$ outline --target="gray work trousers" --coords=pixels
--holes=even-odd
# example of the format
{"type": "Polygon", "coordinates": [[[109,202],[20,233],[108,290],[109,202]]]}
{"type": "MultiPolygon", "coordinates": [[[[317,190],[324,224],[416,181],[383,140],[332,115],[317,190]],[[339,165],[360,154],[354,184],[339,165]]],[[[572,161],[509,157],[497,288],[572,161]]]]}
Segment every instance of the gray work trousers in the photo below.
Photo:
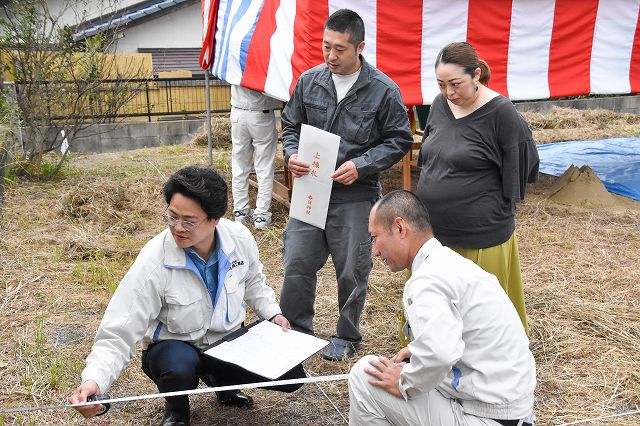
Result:
{"type": "Polygon", "coordinates": [[[341,338],[353,341],[361,341],[359,322],[366,296],[368,277],[373,265],[371,255],[371,239],[368,229],[368,218],[373,202],[369,201],[340,203],[330,203],[324,230],[293,218],[289,219],[284,236],[284,258],[285,276],[280,298],[280,306],[284,316],[288,319],[295,330],[313,334],[314,305],[318,271],[324,266],[330,253],[335,267],[338,287],[338,297],[339,317],[336,328],[336,335],[341,338]]]}

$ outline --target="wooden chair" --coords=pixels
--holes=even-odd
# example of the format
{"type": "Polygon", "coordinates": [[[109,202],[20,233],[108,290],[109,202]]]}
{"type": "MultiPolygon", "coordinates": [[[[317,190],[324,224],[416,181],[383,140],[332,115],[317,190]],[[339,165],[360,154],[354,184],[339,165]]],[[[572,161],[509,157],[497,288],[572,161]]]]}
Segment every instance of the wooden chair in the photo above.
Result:
{"type": "Polygon", "coordinates": [[[396,167],[400,167],[402,171],[402,185],[403,189],[410,191],[412,187],[411,184],[411,167],[417,167],[417,159],[421,144],[423,132],[417,129],[415,112],[413,107],[409,107],[407,112],[410,124],[414,139],[411,147],[407,153],[397,165],[396,163],[396,167]]]}
{"type": "Polygon", "coordinates": [[[410,191],[412,187],[411,176],[411,167],[417,167],[417,160],[419,151],[421,146],[422,136],[422,131],[419,130],[414,133],[414,140],[410,149],[402,159],[396,166],[402,168],[402,185],[403,189],[410,191]]]}

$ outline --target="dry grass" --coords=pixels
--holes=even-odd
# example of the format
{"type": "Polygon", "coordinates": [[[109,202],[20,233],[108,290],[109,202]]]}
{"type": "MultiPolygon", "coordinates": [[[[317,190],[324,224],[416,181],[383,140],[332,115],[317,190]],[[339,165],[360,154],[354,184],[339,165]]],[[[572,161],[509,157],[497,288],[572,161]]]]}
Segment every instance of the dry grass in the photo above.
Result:
{"type": "Polygon", "coordinates": [[[640,116],[636,114],[618,113],[607,110],[578,110],[570,108],[563,108],[555,107],[547,114],[532,112],[523,113],[529,122],[533,131],[535,139],[539,144],[571,140],[593,140],[620,137],[640,137],[640,116]]]}
{"type": "MultiPolygon", "coordinates": [[[[99,321],[112,292],[143,244],[163,227],[160,217],[164,204],[159,194],[163,181],[156,168],[165,176],[187,164],[206,164],[206,149],[199,145],[191,144],[120,153],[75,157],[64,179],[54,183],[25,182],[8,188],[6,204],[0,224],[0,370],[0,407],[62,404],[77,382],[99,321]]],[[[589,210],[552,204],[542,195],[556,178],[544,177],[519,207],[517,228],[531,331],[531,345],[538,365],[537,414],[540,425],[558,425],[564,422],[631,411],[640,407],[640,269],[640,205],[627,201],[614,208],[589,210]]],[[[205,395],[192,398],[193,425],[339,425],[345,423],[315,385],[309,385],[291,395],[256,390],[248,392],[257,400],[254,408],[246,411],[222,408],[205,395]]],[[[390,273],[375,259],[362,325],[364,340],[359,356],[370,353],[391,354],[399,349],[392,324],[399,309],[404,273],[390,273]]],[[[274,226],[266,231],[254,231],[270,283],[279,292],[283,274],[281,257],[282,235],[288,211],[274,203],[274,226]]],[[[162,415],[162,400],[114,406],[108,415],[90,422],[96,425],[157,425],[162,415]]],[[[320,271],[315,325],[317,333],[326,337],[333,333],[337,316],[334,272],[330,262],[320,271]]],[[[138,356],[109,392],[115,397],[156,392],[154,386],[141,371],[138,356]]],[[[74,412],[54,411],[0,417],[0,424],[66,425],[84,423],[74,412]]],[[[311,375],[347,373],[352,362],[331,363],[315,355],[305,365],[311,375]]],[[[345,382],[319,384],[346,417],[348,410],[348,394],[345,382]]],[[[228,150],[215,150],[214,163],[228,179],[230,171],[228,150]]],[[[635,415],[590,423],[601,425],[638,425],[640,416],[635,415]]],[[[399,169],[385,172],[384,185],[386,191],[399,186],[399,169]]]]}
{"type": "MultiPolygon", "coordinates": [[[[537,414],[544,425],[631,411],[640,407],[640,383],[638,372],[640,365],[639,339],[640,335],[640,272],[637,267],[640,243],[640,209],[637,203],[629,208],[591,210],[555,205],[539,195],[549,178],[543,181],[520,207],[518,215],[518,234],[526,293],[527,310],[531,320],[531,346],[538,363],[537,414]]],[[[638,425],[640,416],[628,416],[595,423],[617,425],[638,425]]]]}
{"type": "MultiPolygon", "coordinates": [[[[218,149],[225,149],[231,147],[231,134],[230,136],[231,126],[228,114],[219,114],[212,117],[211,121],[212,139],[212,146],[218,149]]],[[[192,142],[193,143],[199,146],[207,146],[208,144],[206,129],[205,129],[195,137],[192,142]]]]}

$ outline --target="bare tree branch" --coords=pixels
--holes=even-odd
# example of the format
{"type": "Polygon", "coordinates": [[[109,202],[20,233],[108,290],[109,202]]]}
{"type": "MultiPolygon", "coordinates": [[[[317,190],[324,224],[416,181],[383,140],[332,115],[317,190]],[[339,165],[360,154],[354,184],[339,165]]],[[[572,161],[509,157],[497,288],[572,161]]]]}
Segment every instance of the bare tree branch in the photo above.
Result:
{"type": "MultiPolygon", "coordinates": [[[[6,16],[0,23],[3,31],[0,41],[0,48],[4,46],[6,54],[10,57],[16,86],[16,102],[21,124],[25,130],[25,151],[22,157],[25,169],[40,174],[41,164],[46,153],[59,150],[63,142],[60,130],[64,130],[70,147],[74,144],[78,134],[102,122],[112,122],[120,109],[138,94],[136,84],[127,80],[142,77],[142,65],[118,63],[114,48],[117,44],[118,25],[108,25],[106,31],[74,42],[74,31],[81,22],[87,18],[86,3],[81,0],[69,0],[62,3],[61,9],[53,11],[45,0],[14,0],[2,6],[6,16]],[[63,22],[64,13],[72,13],[76,21],[71,24],[63,22]],[[106,85],[103,81],[106,77],[114,81],[106,85]],[[86,119],[98,116],[106,118],[86,119]]],[[[100,13],[110,17],[110,24],[116,15],[115,1],[102,2],[100,13]],[[111,11],[105,10],[106,5],[112,7],[111,11]]],[[[52,171],[57,172],[68,156],[63,152],[52,171]]]]}

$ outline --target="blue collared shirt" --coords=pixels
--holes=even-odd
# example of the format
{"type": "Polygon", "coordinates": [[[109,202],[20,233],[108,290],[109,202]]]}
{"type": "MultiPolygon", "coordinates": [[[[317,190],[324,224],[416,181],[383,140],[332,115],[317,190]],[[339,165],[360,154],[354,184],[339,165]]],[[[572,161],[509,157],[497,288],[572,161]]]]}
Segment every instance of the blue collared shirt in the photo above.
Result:
{"type": "Polygon", "coordinates": [[[215,306],[218,286],[218,248],[214,247],[213,251],[206,262],[193,249],[189,248],[184,249],[187,255],[193,263],[198,271],[200,276],[210,295],[213,306],[215,306]]]}

